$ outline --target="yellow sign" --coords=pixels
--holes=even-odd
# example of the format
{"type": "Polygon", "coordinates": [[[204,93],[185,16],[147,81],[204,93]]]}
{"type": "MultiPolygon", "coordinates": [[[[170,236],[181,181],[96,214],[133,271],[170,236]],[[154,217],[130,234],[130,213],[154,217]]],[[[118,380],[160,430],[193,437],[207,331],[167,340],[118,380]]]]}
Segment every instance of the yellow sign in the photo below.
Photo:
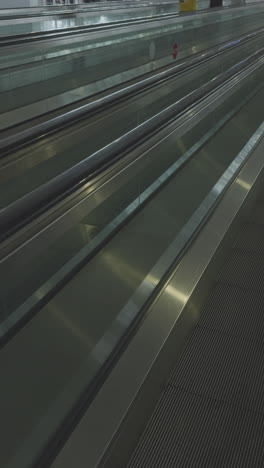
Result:
{"type": "Polygon", "coordinates": [[[196,0],[180,0],[179,4],[180,8],[180,12],[183,12],[196,11],[196,0]]]}

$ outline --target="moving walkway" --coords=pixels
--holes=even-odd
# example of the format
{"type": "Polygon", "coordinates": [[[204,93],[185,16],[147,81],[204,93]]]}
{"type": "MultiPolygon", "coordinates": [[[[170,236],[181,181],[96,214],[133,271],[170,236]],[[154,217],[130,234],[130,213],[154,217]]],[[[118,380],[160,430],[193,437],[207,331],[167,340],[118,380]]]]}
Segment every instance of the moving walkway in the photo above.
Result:
{"type": "Polygon", "coordinates": [[[26,214],[9,210],[0,213],[1,231],[10,232],[1,245],[1,368],[2,372],[1,425],[4,440],[0,463],[4,467],[53,466],[51,467],[148,466],[174,466],[174,461],[185,462],[182,454],[190,453],[189,465],[196,453],[199,461],[211,466],[214,452],[223,461],[238,463],[240,447],[245,459],[260,467],[263,460],[262,383],[262,326],[260,309],[262,289],[261,235],[263,212],[263,50],[260,49],[229,68],[96,153],[89,160],[89,166],[72,169],[61,184],[49,183],[49,199],[39,192],[38,209],[33,198],[26,214]],[[206,297],[211,290],[211,296],[197,325],[206,297]],[[228,304],[231,294],[234,307],[228,315],[228,304]],[[244,307],[242,321],[236,303],[244,307]],[[252,308],[251,321],[247,313],[246,304],[252,308]],[[243,300],[248,289],[249,303],[243,300]],[[238,232],[242,233],[232,250],[238,232]],[[140,438],[150,416],[151,421],[140,438]],[[232,437],[224,437],[232,428],[232,437]],[[224,264],[231,248],[230,259],[224,264]],[[193,419],[186,419],[192,411],[193,419]]]}
{"type": "Polygon", "coordinates": [[[163,16],[146,21],[134,20],[129,23],[123,22],[114,26],[94,26],[78,32],[66,31],[54,33],[40,33],[31,37],[2,38],[0,42],[1,51],[0,66],[1,73],[0,86],[1,111],[0,126],[1,130],[74,103],[81,103],[82,99],[91,98],[96,94],[114,86],[119,86],[129,80],[134,79],[183,59],[206,49],[253,31],[263,25],[264,4],[253,5],[208,12],[200,12],[194,15],[187,15],[179,19],[177,15],[169,18],[163,16]]]}
{"type": "MultiPolygon", "coordinates": [[[[2,209],[28,195],[36,200],[38,199],[36,190],[49,183],[51,179],[56,178],[58,184],[62,173],[79,164],[85,164],[84,159],[89,165],[89,157],[102,148],[161,112],[168,106],[176,102],[183,106],[186,100],[185,96],[189,94],[189,99],[196,96],[195,91],[209,81],[214,79],[225,70],[246,59],[254,53],[263,49],[264,41],[263,29],[261,29],[196,55],[173,66],[163,71],[144,78],[98,100],[69,111],[50,120],[39,123],[34,126],[29,122],[31,128],[14,129],[14,133],[7,132],[7,136],[0,142],[1,153],[0,172],[0,205],[2,209]]],[[[20,213],[21,209],[13,208],[20,213]]]]}

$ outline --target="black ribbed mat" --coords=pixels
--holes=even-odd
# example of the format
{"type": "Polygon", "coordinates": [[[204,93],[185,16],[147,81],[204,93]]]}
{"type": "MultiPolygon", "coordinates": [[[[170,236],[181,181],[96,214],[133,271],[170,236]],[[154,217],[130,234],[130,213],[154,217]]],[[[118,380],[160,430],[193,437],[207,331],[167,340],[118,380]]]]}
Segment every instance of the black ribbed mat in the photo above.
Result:
{"type": "Polygon", "coordinates": [[[262,468],[264,464],[264,446],[263,442],[264,424],[264,417],[239,408],[230,406],[222,402],[217,402],[181,389],[168,387],[163,394],[155,410],[143,436],[129,463],[128,468],[231,468],[262,468]]]}
{"type": "Polygon", "coordinates": [[[229,285],[218,283],[213,289],[205,305],[201,315],[200,325],[214,330],[218,330],[231,335],[244,337],[251,340],[252,339],[264,342],[264,295],[255,291],[245,290],[233,285],[229,285]]]}
{"type": "Polygon", "coordinates": [[[236,248],[247,252],[264,253],[264,224],[258,225],[260,224],[246,224],[241,231],[236,243],[236,248]]]}
{"type": "Polygon", "coordinates": [[[169,384],[178,387],[184,388],[195,394],[202,394],[208,397],[216,400],[223,401],[246,408],[250,410],[264,413],[264,346],[258,341],[249,341],[222,333],[198,327],[191,336],[188,345],[183,352],[171,377],[169,384]]]}
{"type": "Polygon", "coordinates": [[[264,202],[262,201],[258,201],[255,205],[249,218],[249,221],[253,223],[260,224],[264,224],[264,202]]]}
{"type": "Polygon", "coordinates": [[[224,266],[219,277],[219,282],[226,284],[231,284],[246,289],[256,290],[264,293],[264,256],[258,252],[241,251],[237,249],[234,249],[231,254],[228,260],[224,266]]]}

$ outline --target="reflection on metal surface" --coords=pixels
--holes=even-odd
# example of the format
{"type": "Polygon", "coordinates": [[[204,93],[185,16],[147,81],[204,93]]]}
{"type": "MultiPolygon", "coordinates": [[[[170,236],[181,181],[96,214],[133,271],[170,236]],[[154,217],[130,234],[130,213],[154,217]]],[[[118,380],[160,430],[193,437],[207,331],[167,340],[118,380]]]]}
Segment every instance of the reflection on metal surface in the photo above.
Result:
{"type": "Polygon", "coordinates": [[[187,302],[189,298],[189,296],[188,295],[183,293],[176,288],[170,284],[166,287],[166,292],[178,301],[183,305],[185,305],[187,302]]]}
{"type": "Polygon", "coordinates": [[[242,187],[247,191],[249,191],[251,189],[251,185],[246,182],[242,180],[238,177],[236,180],[236,183],[240,185],[242,187]]]}
{"type": "Polygon", "coordinates": [[[93,345],[93,341],[92,341],[87,333],[88,332],[81,329],[81,328],[77,326],[75,321],[70,319],[70,317],[65,315],[63,311],[57,307],[56,308],[53,304],[52,309],[52,313],[61,324],[61,326],[62,326],[67,329],[74,338],[86,348],[90,349],[93,345]]]}
{"type": "Polygon", "coordinates": [[[141,277],[140,272],[135,267],[124,262],[123,258],[117,255],[102,251],[102,262],[106,264],[115,276],[124,282],[133,284],[134,281],[138,281],[141,277]]]}

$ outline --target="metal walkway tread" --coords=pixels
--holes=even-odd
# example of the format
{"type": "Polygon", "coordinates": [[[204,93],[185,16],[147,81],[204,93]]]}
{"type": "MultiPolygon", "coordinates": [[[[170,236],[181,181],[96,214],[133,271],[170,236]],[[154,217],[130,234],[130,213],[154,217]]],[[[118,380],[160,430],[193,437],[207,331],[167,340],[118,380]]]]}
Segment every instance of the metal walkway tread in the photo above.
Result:
{"type": "Polygon", "coordinates": [[[219,467],[246,468],[252,467],[257,468],[262,468],[264,461],[264,446],[263,442],[264,424],[264,415],[255,414],[243,409],[231,406],[223,402],[217,402],[200,395],[195,395],[185,390],[173,387],[168,387],[164,391],[140,444],[129,463],[128,468],[215,468],[219,467]]]}
{"type": "Polygon", "coordinates": [[[252,341],[250,342],[242,338],[224,334],[218,331],[203,329],[198,327],[192,335],[188,344],[179,361],[169,382],[169,385],[186,389],[192,393],[205,395],[207,397],[215,400],[222,401],[253,411],[264,413],[264,347],[262,343],[252,341]]]}
{"type": "Polygon", "coordinates": [[[252,252],[242,251],[234,249],[225,265],[224,266],[219,278],[219,281],[224,284],[232,284],[238,286],[247,290],[260,291],[264,292],[264,267],[263,256],[258,252],[252,252]]]}
{"type": "Polygon", "coordinates": [[[253,210],[249,221],[252,223],[260,224],[264,224],[264,202],[258,201],[255,206],[253,210]]]}
{"type": "Polygon", "coordinates": [[[244,337],[249,340],[253,339],[264,342],[264,294],[259,294],[254,291],[247,291],[232,285],[225,285],[218,283],[213,290],[205,305],[199,324],[204,327],[214,330],[218,330],[231,335],[244,337]],[[230,309],[232,306],[232,314],[230,309]]]}
{"type": "Polygon", "coordinates": [[[264,202],[259,200],[241,229],[233,248],[220,273],[203,308],[198,324],[191,334],[156,407],[128,465],[128,468],[223,467],[264,467],[264,255],[264,202]]]}
{"type": "Polygon", "coordinates": [[[260,252],[258,253],[264,252],[264,225],[252,224],[248,224],[244,226],[244,227],[236,243],[236,248],[240,250],[251,252],[260,252]]]}

